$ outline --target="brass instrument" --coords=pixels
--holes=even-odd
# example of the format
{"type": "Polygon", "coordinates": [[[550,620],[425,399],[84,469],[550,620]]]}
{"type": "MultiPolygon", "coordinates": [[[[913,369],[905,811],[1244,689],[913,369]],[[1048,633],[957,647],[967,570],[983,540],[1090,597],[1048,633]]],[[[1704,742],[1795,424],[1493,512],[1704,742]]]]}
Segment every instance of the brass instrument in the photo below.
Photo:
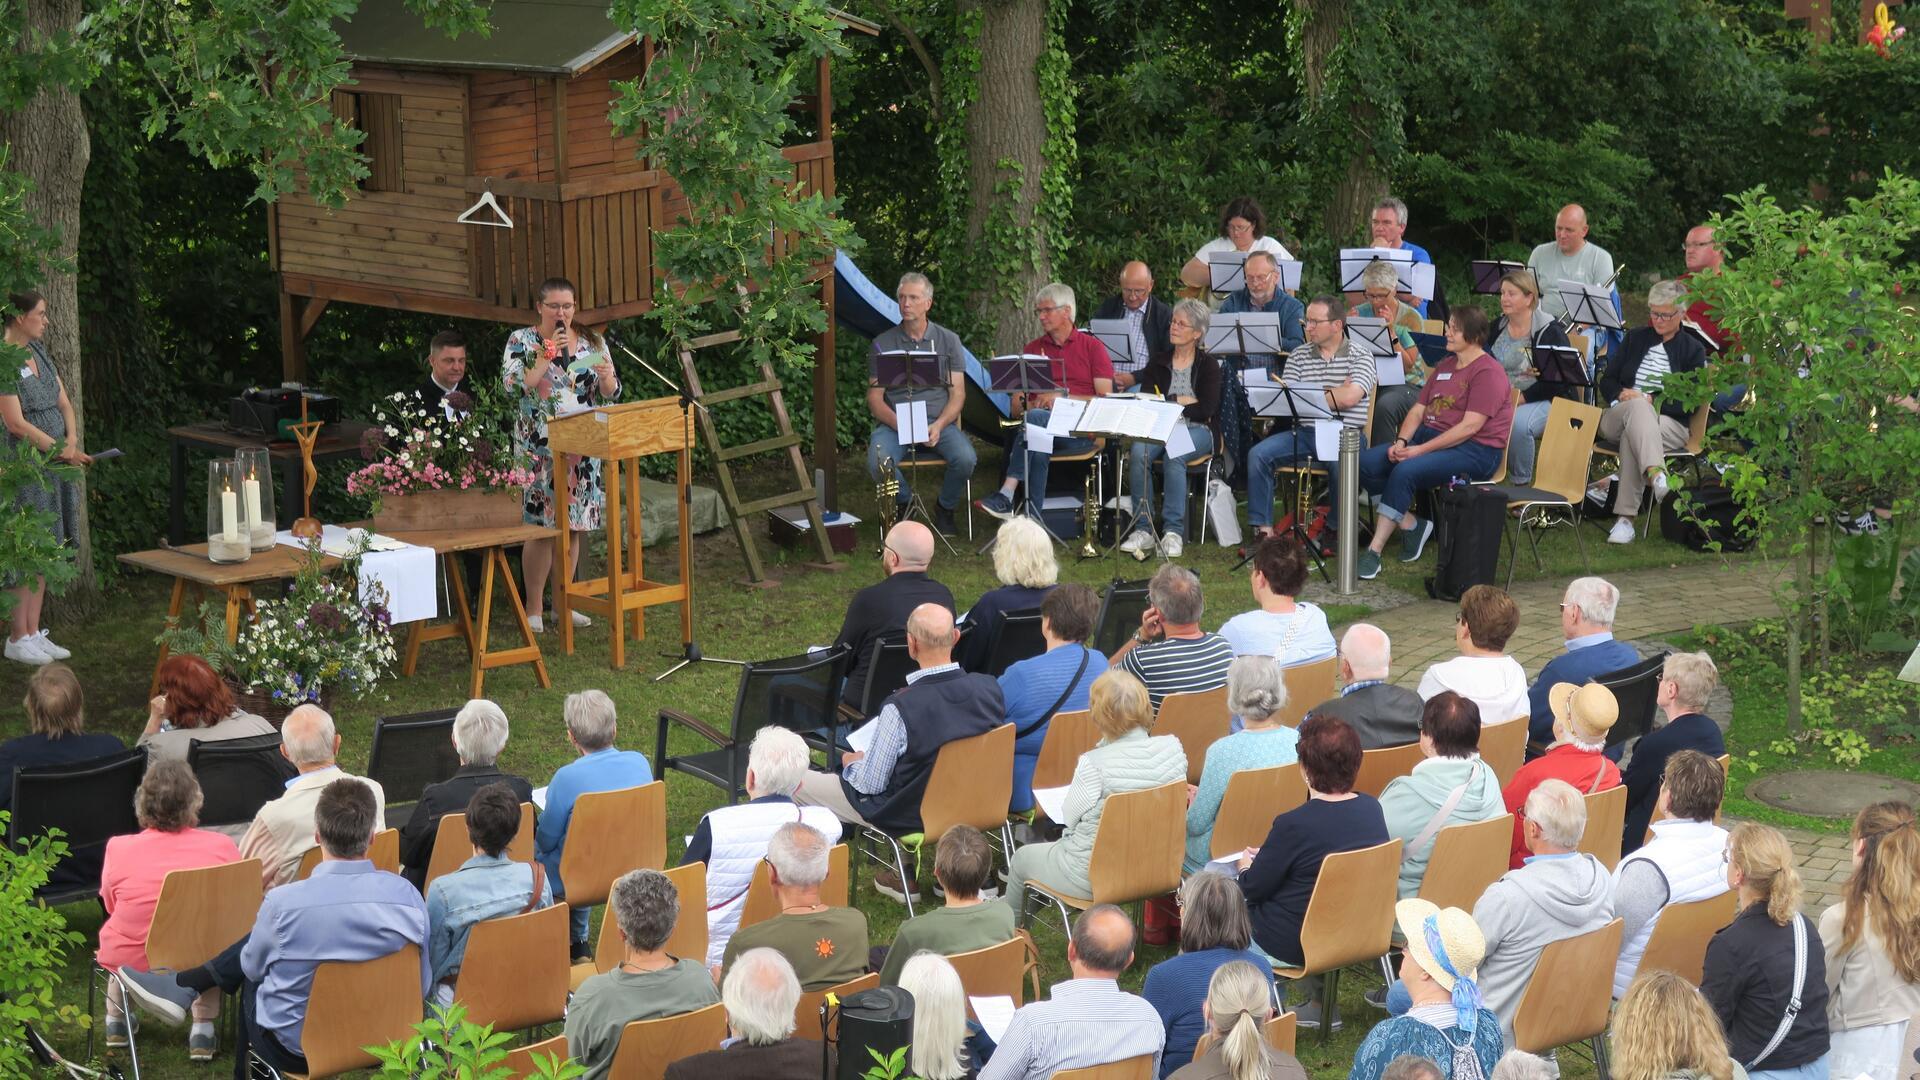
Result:
{"type": "Polygon", "coordinates": [[[1083,542],[1079,554],[1082,558],[1097,558],[1102,554],[1095,540],[1101,509],[1095,490],[1095,476],[1098,466],[1097,460],[1094,468],[1089,470],[1084,487],[1084,513],[1083,542]]]}
{"type": "Polygon", "coordinates": [[[875,486],[875,496],[878,502],[878,518],[881,528],[881,551],[884,551],[885,539],[897,521],[898,515],[897,499],[900,488],[895,462],[889,455],[882,455],[879,460],[880,477],[875,486]]]}

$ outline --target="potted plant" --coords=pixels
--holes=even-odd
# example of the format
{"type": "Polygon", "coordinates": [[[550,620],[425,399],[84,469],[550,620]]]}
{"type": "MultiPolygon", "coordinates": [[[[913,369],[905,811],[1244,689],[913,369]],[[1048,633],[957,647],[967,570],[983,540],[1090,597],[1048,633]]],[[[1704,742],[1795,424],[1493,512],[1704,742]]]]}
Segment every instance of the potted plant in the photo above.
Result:
{"type": "Polygon", "coordinates": [[[453,528],[485,528],[518,525],[522,520],[522,489],[534,481],[532,470],[510,450],[514,443],[504,421],[504,405],[484,391],[478,396],[457,391],[446,396],[444,405],[429,405],[415,392],[402,391],[380,401],[373,409],[374,425],[363,439],[362,454],[369,462],[347,478],[349,494],[372,496],[374,531],[383,532],[453,528]]]}

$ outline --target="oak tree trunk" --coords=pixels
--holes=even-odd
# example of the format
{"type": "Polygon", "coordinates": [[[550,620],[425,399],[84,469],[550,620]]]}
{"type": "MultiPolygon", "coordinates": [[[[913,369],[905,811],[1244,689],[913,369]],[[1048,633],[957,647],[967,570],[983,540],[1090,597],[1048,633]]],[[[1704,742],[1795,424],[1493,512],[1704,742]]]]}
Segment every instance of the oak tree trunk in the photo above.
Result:
{"type": "MultiPolygon", "coordinates": [[[[1048,0],[964,0],[962,9],[980,11],[978,96],[967,111],[968,167],[967,235],[970,243],[979,244],[990,228],[1004,236],[1003,228],[1028,232],[1041,196],[1047,121],[1035,69],[1047,45],[1048,0]]],[[[1029,311],[1033,292],[1051,280],[1051,255],[1043,238],[1029,237],[1034,257],[1017,266],[986,266],[989,290],[971,298],[971,304],[983,324],[992,327],[993,348],[997,355],[1016,351],[1039,332],[1029,311]]]]}
{"type": "Polygon", "coordinates": [[[1372,204],[1385,190],[1373,149],[1374,129],[1378,121],[1376,111],[1353,86],[1346,86],[1348,99],[1344,106],[1334,99],[1335,86],[1349,83],[1352,77],[1337,80],[1332,69],[1335,54],[1344,36],[1354,33],[1350,0],[1293,0],[1304,19],[1301,34],[1301,59],[1309,111],[1317,116],[1318,127],[1330,137],[1320,143],[1345,150],[1345,166],[1330,185],[1322,212],[1322,234],[1341,247],[1358,238],[1372,204]]]}
{"type": "MultiPolygon", "coordinates": [[[[0,143],[10,147],[8,168],[29,177],[34,186],[25,199],[27,211],[43,226],[58,233],[57,258],[71,266],[77,249],[82,187],[91,147],[78,95],[70,90],[47,88],[18,112],[0,113],[0,143]]],[[[44,344],[54,359],[82,430],[69,434],[84,446],[84,397],[76,274],[48,269],[41,286],[51,318],[44,344]]],[[[24,26],[18,42],[70,30],[82,16],[81,0],[26,0],[24,26]]],[[[83,488],[76,539],[79,576],[73,588],[90,592],[94,586],[89,522],[83,488]]],[[[107,313],[92,313],[90,317],[112,317],[107,313]]]]}

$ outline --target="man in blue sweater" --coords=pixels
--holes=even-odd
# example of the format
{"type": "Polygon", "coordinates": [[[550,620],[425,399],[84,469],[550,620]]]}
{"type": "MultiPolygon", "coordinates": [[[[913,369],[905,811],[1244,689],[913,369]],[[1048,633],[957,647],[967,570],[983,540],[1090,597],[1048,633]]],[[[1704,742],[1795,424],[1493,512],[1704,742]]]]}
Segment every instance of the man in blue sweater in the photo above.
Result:
{"type": "Polygon", "coordinates": [[[1667,760],[1682,750],[1695,750],[1713,759],[1726,754],[1724,737],[1717,723],[1705,713],[1706,704],[1719,679],[1714,661],[1704,652],[1669,654],[1664,664],[1656,702],[1666,722],[1638,740],[1621,779],[1628,792],[1622,851],[1623,855],[1642,847],[1656,805],[1667,760]]]}
{"type": "MultiPolygon", "coordinates": [[[[611,699],[601,690],[588,690],[569,694],[562,707],[569,740],[581,757],[557,769],[547,788],[535,830],[535,857],[544,865],[556,902],[566,901],[566,886],[558,873],[576,799],[581,795],[646,785],[653,780],[648,760],[639,752],[618,750],[614,745],[617,732],[617,714],[611,699]]],[[[571,949],[574,960],[591,959],[592,952],[588,942],[590,905],[571,908],[571,949]]]]}
{"type": "MultiPolygon", "coordinates": [[[[1630,666],[1640,659],[1631,645],[1614,640],[1612,629],[1619,600],[1619,589],[1603,579],[1591,576],[1574,579],[1567,587],[1560,605],[1560,617],[1567,651],[1545,664],[1529,691],[1530,717],[1529,743],[1544,746],[1553,742],[1553,713],[1549,703],[1549,690],[1558,683],[1583,684],[1595,678],[1630,666]]],[[[1539,754],[1529,748],[1529,760],[1539,754]]]]}

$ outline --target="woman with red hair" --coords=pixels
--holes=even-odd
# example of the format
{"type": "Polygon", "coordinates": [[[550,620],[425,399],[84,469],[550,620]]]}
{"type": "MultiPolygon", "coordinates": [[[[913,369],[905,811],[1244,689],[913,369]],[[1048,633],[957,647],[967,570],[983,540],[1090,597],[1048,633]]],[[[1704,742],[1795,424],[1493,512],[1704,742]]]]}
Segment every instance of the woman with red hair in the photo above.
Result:
{"type": "Polygon", "coordinates": [[[239,710],[229,687],[201,657],[186,654],[172,654],[160,664],[157,682],[159,692],[151,701],[147,725],[137,744],[148,748],[150,760],[185,759],[192,741],[215,741],[274,734],[276,729],[262,717],[239,710]]]}

